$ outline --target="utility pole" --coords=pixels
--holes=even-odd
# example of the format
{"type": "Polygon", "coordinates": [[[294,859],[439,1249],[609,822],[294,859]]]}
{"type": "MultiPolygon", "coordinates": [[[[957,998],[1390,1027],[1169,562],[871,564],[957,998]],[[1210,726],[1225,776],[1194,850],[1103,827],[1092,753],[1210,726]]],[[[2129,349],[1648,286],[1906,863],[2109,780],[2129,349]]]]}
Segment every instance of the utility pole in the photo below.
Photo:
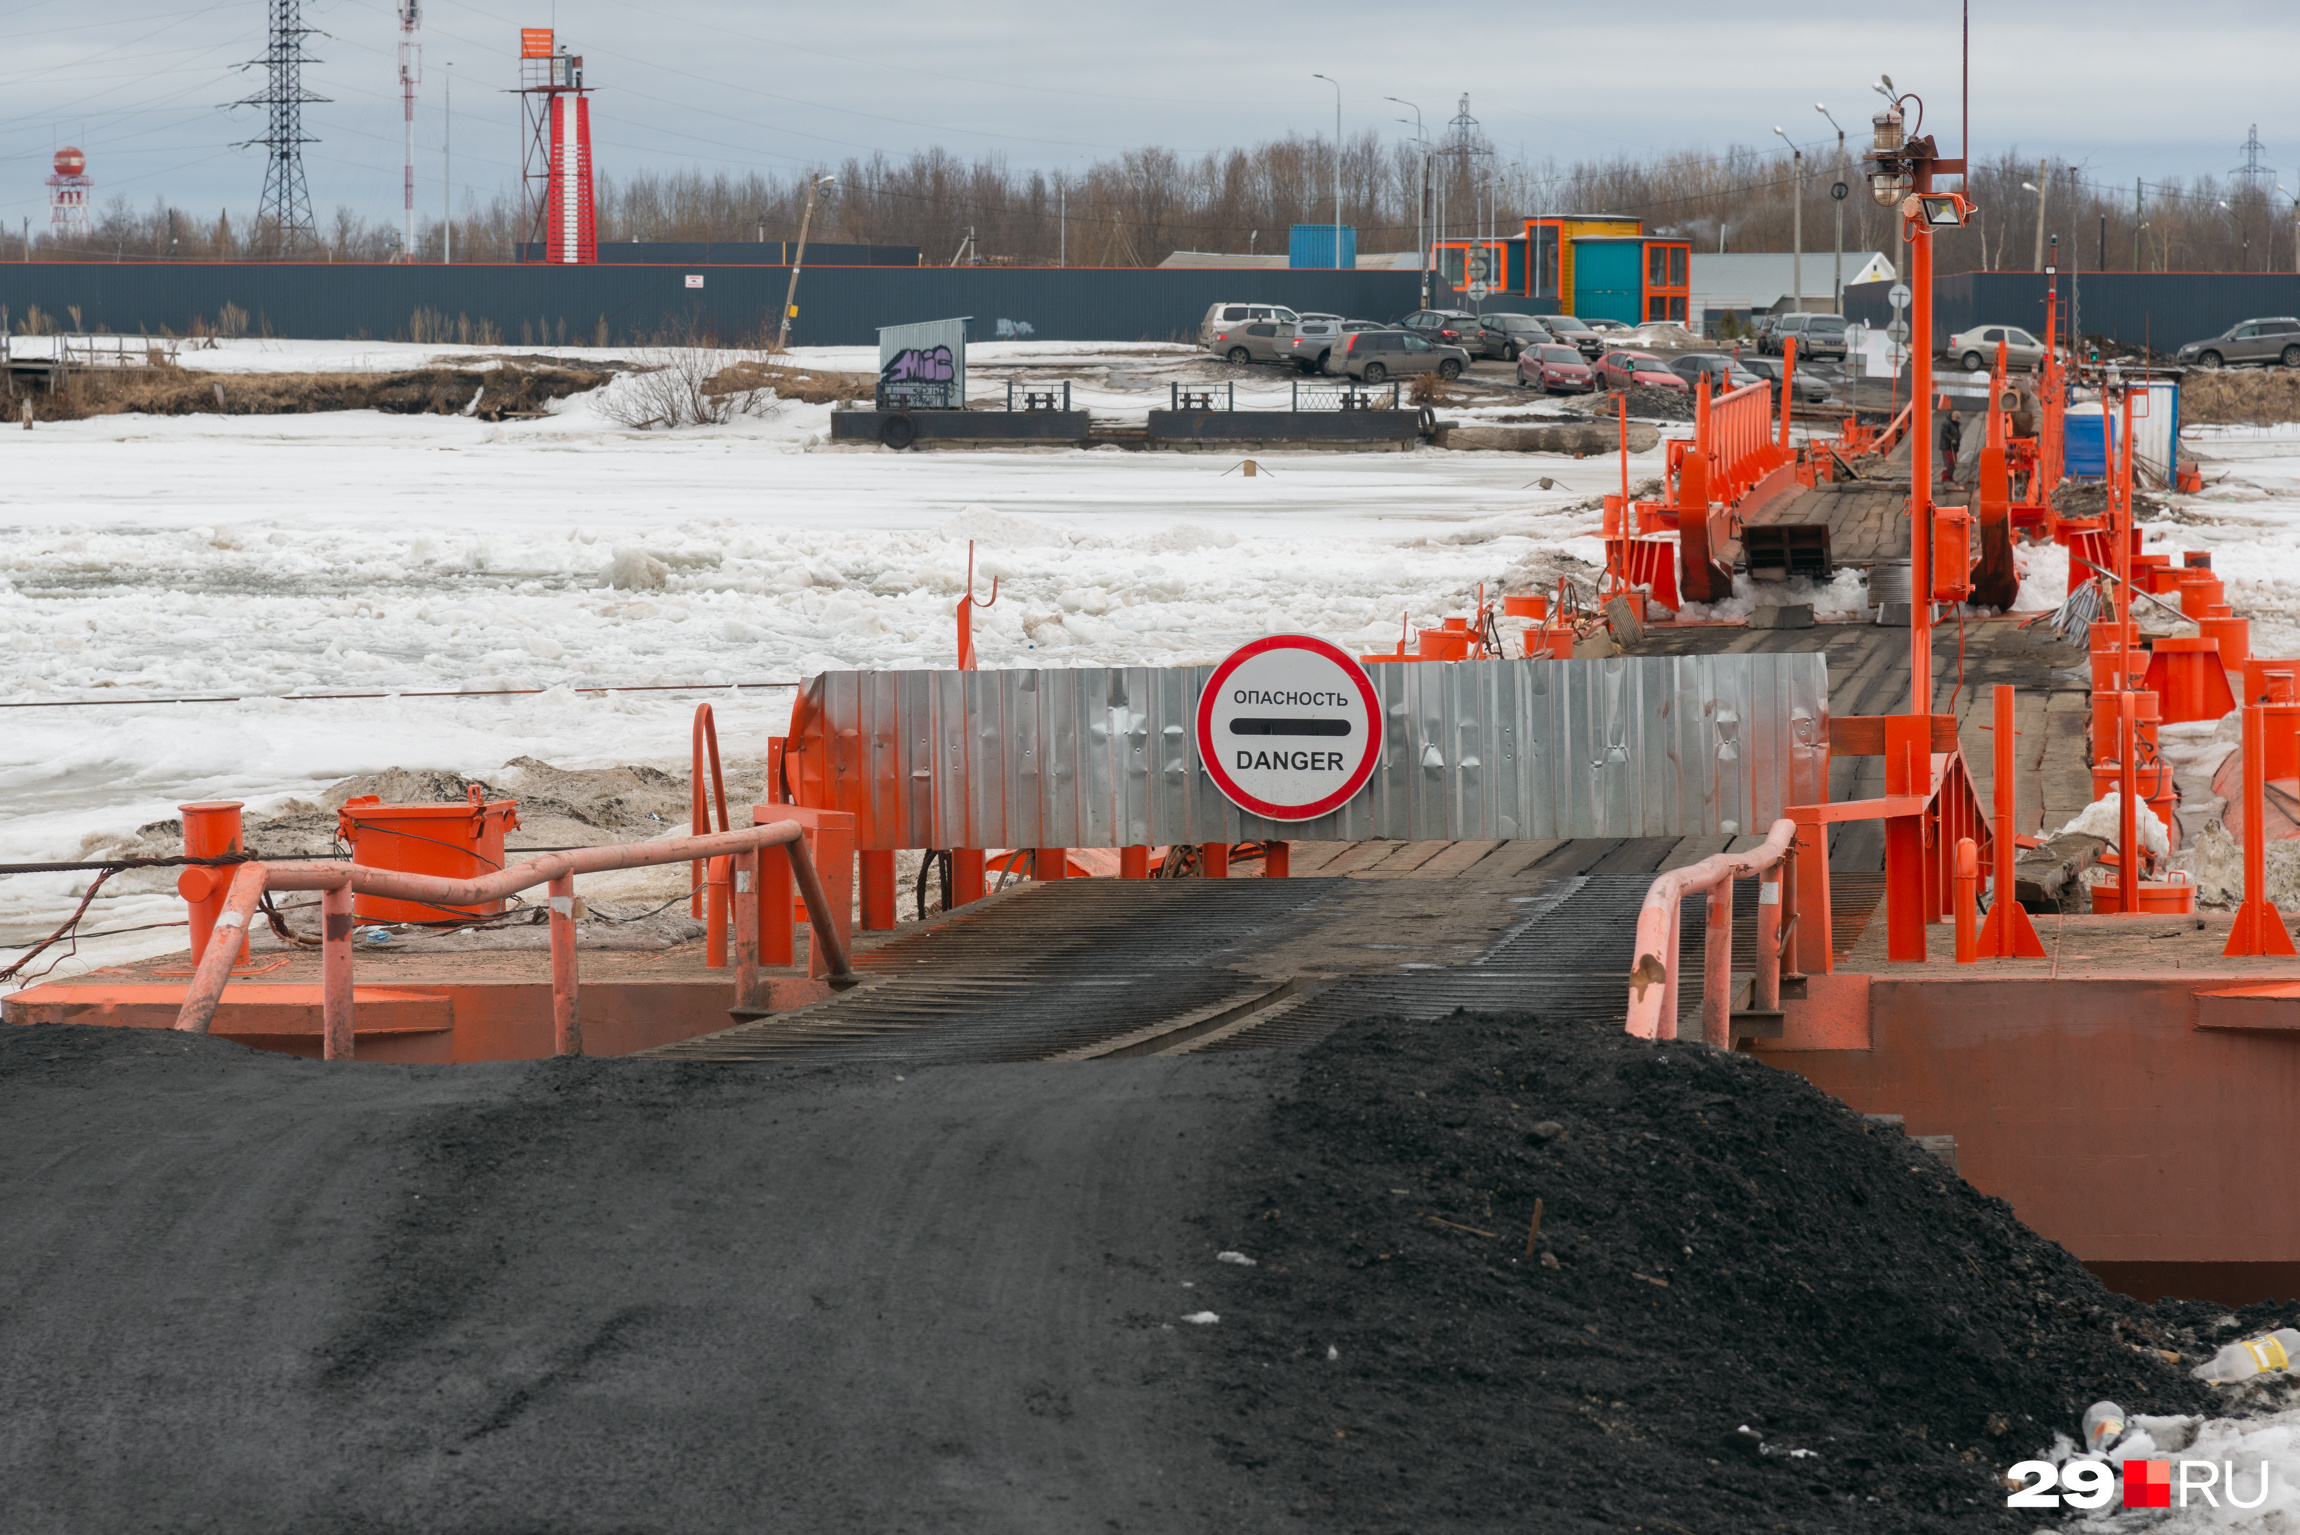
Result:
{"type": "Polygon", "coordinates": [[[1342,92],[1338,82],[1323,74],[1314,74],[1313,78],[1319,78],[1334,86],[1336,93],[1336,138],[1334,152],[1334,171],[1333,176],[1334,200],[1333,266],[1338,270],[1342,267],[1341,207],[1342,105],[1342,92]]]}
{"type": "Polygon", "coordinates": [[[443,148],[443,253],[442,264],[452,264],[452,61],[448,61],[444,92],[443,148]]]}
{"type": "Polygon", "coordinates": [[[421,43],[416,40],[420,24],[420,0],[398,0],[398,16],[401,36],[398,48],[398,69],[403,98],[404,149],[403,228],[403,261],[412,262],[416,259],[415,232],[415,107],[416,87],[421,83],[422,65],[421,43]]]}
{"type": "Polygon", "coordinates": [[[1415,141],[1422,150],[1422,181],[1417,212],[1417,237],[1418,259],[1421,275],[1421,307],[1427,308],[1430,301],[1429,275],[1430,255],[1427,233],[1430,197],[1430,147],[1424,134],[1421,109],[1415,104],[1401,98],[1389,97],[1384,99],[1396,104],[1406,105],[1415,112],[1414,125],[1416,129],[1415,141]]]}
{"type": "Polygon", "coordinates": [[[232,147],[266,147],[268,168],[257,216],[258,229],[269,220],[284,251],[291,252],[317,236],[301,159],[301,145],[315,141],[302,132],[301,107],[329,101],[302,87],[301,70],[307,64],[320,62],[305,54],[303,39],[318,30],[301,24],[301,0],[269,0],[268,42],[265,56],[253,62],[266,70],[265,89],[234,104],[267,108],[267,130],[264,136],[232,147]]]}
{"type": "Polygon", "coordinates": [[[796,314],[795,297],[817,192],[821,187],[835,183],[835,175],[810,176],[807,199],[804,209],[798,247],[794,257],[775,348],[778,353],[786,352],[791,323],[796,314]]]}
{"type": "Polygon", "coordinates": [[[1058,267],[1066,267],[1066,196],[1067,186],[1066,179],[1058,185],[1058,267]]]}
{"type": "Polygon", "coordinates": [[[1840,189],[1848,185],[1844,130],[1838,126],[1823,104],[1816,102],[1816,109],[1837,131],[1838,148],[1836,182],[1830,189],[1835,210],[1834,226],[1833,312],[1842,315],[1842,263],[1844,232],[1844,206],[1848,194],[1840,189]]]}
{"type": "Polygon", "coordinates": [[[1804,296],[1802,292],[1801,266],[1802,248],[1802,180],[1801,149],[1790,140],[1782,127],[1777,125],[1774,131],[1793,151],[1793,279],[1792,312],[1803,312],[1804,296]]]}
{"type": "Polygon", "coordinates": [[[2047,191],[2049,187],[2048,160],[2040,157],[2038,175],[2035,188],[2038,198],[2035,250],[2031,269],[2042,269],[2044,264],[2045,214],[2047,191]]]}

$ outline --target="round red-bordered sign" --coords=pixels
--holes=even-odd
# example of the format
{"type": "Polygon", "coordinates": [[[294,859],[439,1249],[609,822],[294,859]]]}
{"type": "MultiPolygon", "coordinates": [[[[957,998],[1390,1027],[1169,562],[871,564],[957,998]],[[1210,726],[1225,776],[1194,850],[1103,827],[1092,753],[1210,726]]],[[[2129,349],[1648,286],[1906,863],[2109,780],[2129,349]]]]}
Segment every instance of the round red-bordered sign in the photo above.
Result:
{"type": "Polygon", "coordinates": [[[1382,740],[1382,709],[1370,677],[1356,659],[1332,644],[1308,635],[1279,635],[1253,641],[1217,665],[1200,697],[1196,717],[1198,754],[1219,789],[1239,808],[1272,821],[1304,821],[1339,809],[1363,789],[1378,765],[1382,740]]]}

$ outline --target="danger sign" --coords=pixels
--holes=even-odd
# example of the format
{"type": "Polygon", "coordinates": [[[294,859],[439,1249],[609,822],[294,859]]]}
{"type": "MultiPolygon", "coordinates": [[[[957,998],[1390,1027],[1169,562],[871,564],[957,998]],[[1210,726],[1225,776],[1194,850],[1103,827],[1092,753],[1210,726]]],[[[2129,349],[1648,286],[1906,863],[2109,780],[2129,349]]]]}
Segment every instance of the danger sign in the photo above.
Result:
{"type": "Polygon", "coordinates": [[[1356,660],[1333,645],[1311,636],[1287,635],[1264,638],[1240,648],[1216,667],[1198,703],[1197,742],[1200,758],[1224,795],[1243,810],[1271,820],[1300,822],[1341,808],[1364,787],[1378,763],[1382,728],[1381,706],[1369,677],[1356,660]]]}

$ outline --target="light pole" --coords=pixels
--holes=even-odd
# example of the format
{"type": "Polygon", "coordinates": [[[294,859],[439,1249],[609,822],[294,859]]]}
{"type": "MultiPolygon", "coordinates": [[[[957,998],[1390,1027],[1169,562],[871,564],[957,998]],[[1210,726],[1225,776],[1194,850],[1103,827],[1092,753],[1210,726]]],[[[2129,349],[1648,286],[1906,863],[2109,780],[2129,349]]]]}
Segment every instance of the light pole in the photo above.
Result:
{"type": "Polygon", "coordinates": [[[835,183],[835,175],[822,175],[810,178],[797,249],[795,253],[775,349],[777,353],[787,352],[787,340],[792,320],[795,316],[795,293],[803,261],[812,212],[819,189],[835,183]]]}
{"type": "Polygon", "coordinates": [[[1801,271],[1802,242],[1801,227],[1802,203],[1802,181],[1801,150],[1788,137],[1782,127],[1777,125],[1773,131],[1792,149],[1793,159],[1793,283],[1792,312],[1802,312],[1803,301],[1801,271]]]}
{"type": "Polygon", "coordinates": [[[1341,209],[1342,105],[1342,92],[1338,82],[1322,74],[1314,74],[1313,78],[1319,78],[1334,86],[1336,93],[1336,139],[1334,151],[1334,233],[1333,264],[1336,269],[1342,268],[1341,209]]]}
{"type": "Polygon", "coordinates": [[[2294,272],[2300,273],[2300,199],[2279,183],[2275,189],[2293,200],[2295,227],[2294,231],[2295,243],[2294,272]]]}
{"type": "Polygon", "coordinates": [[[2022,182],[2022,189],[2036,193],[2038,199],[2035,246],[2031,269],[2042,270],[2044,262],[2046,189],[2049,185],[2046,160],[2040,159],[2037,182],[2022,182]]]}
{"type": "Polygon", "coordinates": [[[452,79],[453,61],[446,61],[447,72],[445,86],[443,130],[443,251],[442,264],[451,264],[452,258],[452,79]]]}
{"type": "Polygon", "coordinates": [[[1425,309],[1430,302],[1429,279],[1429,251],[1426,231],[1429,206],[1430,168],[1430,146],[1424,133],[1421,109],[1415,104],[1402,98],[1386,97],[1386,101],[1407,106],[1415,112],[1414,125],[1416,129],[1415,141],[1423,150],[1421,195],[1417,213],[1417,241],[1421,274],[1421,304],[1425,309]]]}
{"type": "Polygon", "coordinates": [[[1837,131],[1838,149],[1836,183],[1830,188],[1835,210],[1833,285],[1833,311],[1842,315],[1842,265],[1844,208],[1846,193],[1840,190],[1846,183],[1845,132],[1822,103],[1816,103],[1816,110],[1837,131]]]}

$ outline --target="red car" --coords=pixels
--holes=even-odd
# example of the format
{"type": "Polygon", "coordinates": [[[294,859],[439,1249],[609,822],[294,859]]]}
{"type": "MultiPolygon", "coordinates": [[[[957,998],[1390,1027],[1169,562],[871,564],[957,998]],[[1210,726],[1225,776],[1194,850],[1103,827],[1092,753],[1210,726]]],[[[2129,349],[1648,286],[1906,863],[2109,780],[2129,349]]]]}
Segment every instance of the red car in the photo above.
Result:
{"type": "Polygon", "coordinates": [[[1660,389],[1683,393],[1688,392],[1687,383],[1654,354],[1629,351],[1613,351],[1600,358],[1595,369],[1599,386],[1610,391],[1632,387],[1660,389]]]}
{"type": "Polygon", "coordinates": [[[1530,346],[1521,352],[1516,366],[1520,387],[1535,387],[1547,392],[1589,392],[1597,388],[1589,364],[1576,347],[1562,344],[1530,346]]]}

